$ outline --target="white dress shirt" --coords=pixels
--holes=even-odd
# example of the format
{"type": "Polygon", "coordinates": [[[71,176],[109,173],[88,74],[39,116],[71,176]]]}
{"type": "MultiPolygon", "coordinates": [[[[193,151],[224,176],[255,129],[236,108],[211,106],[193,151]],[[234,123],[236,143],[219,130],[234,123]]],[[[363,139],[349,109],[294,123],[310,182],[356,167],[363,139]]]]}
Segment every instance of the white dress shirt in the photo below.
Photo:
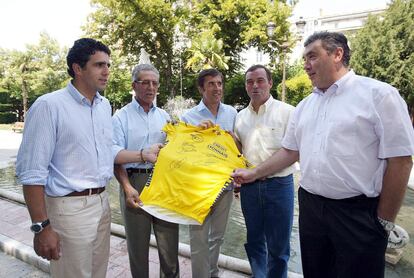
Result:
{"type": "MultiPolygon", "coordinates": [[[[255,112],[251,104],[246,108],[239,112],[236,118],[235,129],[235,133],[242,145],[242,152],[249,162],[256,166],[264,161],[281,148],[281,142],[286,130],[290,116],[294,109],[294,107],[288,104],[278,101],[271,96],[264,104],[259,107],[258,113],[255,112]]],[[[270,177],[279,177],[286,176],[295,172],[297,168],[296,164],[295,164],[286,168],[281,171],[269,176],[270,177]]]]}
{"type": "Polygon", "coordinates": [[[364,194],[369,197],[375,197],[381,193],[383,177],[387,165],[386,158],[402,156],[409,156],[414,154],[414,134],[412,125],[408,115],[407,106],[395,88],[385,83],[369,78],[357,75],[351,70],[323,93],[317,89],[298,105],[292,117],[285,137],[282,144],[285,148],[299,151],[302,176],[300,186],[311,193],[334,199],[342,199],[364,194]]]}

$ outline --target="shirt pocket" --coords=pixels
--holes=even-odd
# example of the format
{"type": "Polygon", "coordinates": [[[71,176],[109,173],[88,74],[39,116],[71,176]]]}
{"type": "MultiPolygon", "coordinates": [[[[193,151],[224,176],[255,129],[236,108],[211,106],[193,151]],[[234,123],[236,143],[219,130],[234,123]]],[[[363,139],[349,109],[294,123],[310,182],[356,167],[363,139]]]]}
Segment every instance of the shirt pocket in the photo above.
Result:
{"type": "Polygon", "coordinates": [[[356,144],[357,128],[355,122],[337,121],[330,121],[330,127],[326,139],[326,151],[328,156],[330,155],[344,157],[349,157],[355,155],[356,151],[356,144]]]}
{"type": "Polygon", "coordinates": [[[261,143],[264,148],[268,150],[275,151],[281,148],[281,142],[283,138],[284,132],[282,126],[271,126],[273,127],[265,126],[267,127],[262,127],[259,129],[260,139],[261,143]]]}

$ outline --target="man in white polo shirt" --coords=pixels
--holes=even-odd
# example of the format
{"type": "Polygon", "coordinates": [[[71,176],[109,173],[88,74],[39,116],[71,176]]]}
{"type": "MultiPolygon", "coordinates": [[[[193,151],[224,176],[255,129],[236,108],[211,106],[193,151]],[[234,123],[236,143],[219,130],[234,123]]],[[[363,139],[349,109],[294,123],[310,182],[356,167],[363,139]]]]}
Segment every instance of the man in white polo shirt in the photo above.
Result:
{"type": "MultiPolygon", "coordinates": [[[[264,178],[243,185],[240,190],[242,211],[245,219],[247,234],[247,241],[245,247],[254,277],[266,277],[279,278],[287,276],[288,262],[290,255],[290,238],[293,219],[294,193],[293,173],[295,169],[294,165],[271,173],[264,178]]],[[[258,165],[267,159],[276,151],[281,148],[281,142],[286,130],[290,116],[294,109],[293,106],[274,99],[269,92],[273,84],[270,70],[261,65],[254,65],[245,72],[245,87],[250,99],[249,105],[236,116],[235,133],[242,146],[242,153],[252,165],[258,165]]]]}
{"type": "Polygon", "coordinates": [[[257,179],[284,168],[300,159],[302,173],[299,192],[299,227],[303,273],[305,277],[384,277],[385,260],[384,255],[387,244],[387,239],[403,200],[412,164],[412,156],[414,152],[414,134],[412,124],[408,115],[407,106],[395,88],[385,83],[369,78],[357,75],[349,69],[350,51],[344,34],[329,32],[319,32],[309,37],[305,43],[304,60],[304,67],[315,88],[312,93],[299,104],[292,115],[286,134],[282,142],[282,148],[254,170],[236,170],[234,176],[237,182],[245,183],[257,179]]]}

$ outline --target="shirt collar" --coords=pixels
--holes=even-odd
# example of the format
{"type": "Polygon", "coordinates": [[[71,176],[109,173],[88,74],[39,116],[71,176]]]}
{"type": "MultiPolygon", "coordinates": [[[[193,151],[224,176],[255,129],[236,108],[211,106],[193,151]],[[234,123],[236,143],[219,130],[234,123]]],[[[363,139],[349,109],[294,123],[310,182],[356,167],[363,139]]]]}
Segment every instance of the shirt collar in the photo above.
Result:
{"type": "MultiPolygon", "coordinates": [[[[80,93],[72,83],[73,82],[69,82],[67,86],[69,93],[75,100],[77,102],[81,104],[84,103],[90,105],[90,101],[85,96],[80,93]]],[[[94,99],[93,104],[98,103],[102,101],[102,97],[99,93],[98,91],[97,91],[94,97],[94,99]]]]}
{"type": "MultiPolygon", "coordinates": [[[[206,110],[210,111],[208,107],[204,104],[203,100],[201,100],[199,104],[197,106],[197,111],[200,111],[198,112],[205,110],[206,110]]],[[[218,111],[220,111],[221,107],[222,107],[221,102],[219,104],[218,111]]]]}
{"type": "MultiPolygon", "coordinates": [[[[136,99],[134,96],[132,99],[132,103],[133,107],[139,111],[141,110],[144,111],[143,107],[142,107],[136,99]]],[[[151,112],[153,110],[156,109],[156,105],[153,103],[150,109],[151,112]]]]}
{"type": "MultiPolygon", "coordinates": [[[[259,109],[258,113],[262,112],[261,111],[265,112],[270,108],[268,108],[271,103],[272,103],[274,99],[271,94],[267,101],[259,107],[259,109]]],[[[252,107],[251,101],[248,106],[248,107],[251,111],[257,113],[254,110],[253,105],[252,107]]]]}
{"type": "Polygon", "coordinates": [[[348,72],[335,82],[324,92],[321,90],[315,87],[314,86],[313,93],[316,93],[320,95],[324,95],[325,93],[330,94],[339,94],[343,92],[342,89],[342,88],[347,81],[354,76],[355,76],[355,72],[352,70],[348,71],[348,72]]]}

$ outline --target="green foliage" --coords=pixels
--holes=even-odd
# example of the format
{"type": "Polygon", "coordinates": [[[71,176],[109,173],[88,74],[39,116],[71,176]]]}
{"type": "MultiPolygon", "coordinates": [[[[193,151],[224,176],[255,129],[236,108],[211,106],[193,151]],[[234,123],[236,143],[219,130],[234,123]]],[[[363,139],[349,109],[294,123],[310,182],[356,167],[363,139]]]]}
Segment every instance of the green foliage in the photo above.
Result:
{"type": "Polygon", "coordinates": [[[104,94],[110,102],[113,110],[114,111],[124,106],[125,104],[130,102],[132,97],[132,80],[131,75],[132,71],[128,65],[127,57],[121,55],[121,51],[116,49],[111,52],[111,57],[110,80],[105,90],[104,94]]]}
{"type": "Polygon", "coordinates": [[[232,105],[239,109],[247,106],[250,100],[245,89],[244,78],[244,73],[237,73],[230,78],[225,82],[224,93],[224,103],[232,105]]]}
{"type": "Polygon", "coordinates": [[[351,45],[353,50],[353,55],[351,61],[352,68],[359,74],[369,76],[388,83],[397,88],[407,103],[412,120],[414,111],[414,15],[414,0],[395,0],[390,5],[387,11],[382,16],[373,16],[369,18],[365,26],[360,30],[352,41],[351,45]]]}
{"type": "Polygon", "coordinates": [[[12,104],[4,103],[0,103],[0,112],[8,112],[12,111],[13,107],[13,105],[12,104]]]}
{"type": "Polygon", "coordinates": [[[129,57],[129,66],[135,65],[138,61],[140,51],[142,47],[150,54],[151,62],[157,67],[164,81],[162,91],[169,92],[170,95],[174,95],[176,89],[172,86],[173,72],[173,65],[175,61],[174,50],[174,36],[177,24],[181,16],[181,10],[176,1],[153,0],[149,1],[137,0],[92,0],[96,7],[96,11],[90,15],[88,23],[85,28],[87,35],[98,39],[109,45],[111,49],[118,49],[122,51],[121,54],[129,57]]]}
{"type": "Polygon", "coordinates": [[[310,94],[312,90],[312,86],[311,82],[306,73],[302,73],[302,74],[295,76],[292,78],[287,80],[286,83],[286,102],[294,106],[295,106],[303,99],[310,94]]]}
{"type": "Polygon", "coordinates": [[[16,114],[15,114],[11,112],[0,112],[0,124],[8,124],[16,122],[16,114]]]}
{"type": "Polygon", "coordinates": [[[189,51],[191,53],[191,57],[187,61],[186,67],[197,73],[204,69],[212,68],[216,68],[220,70],[227,70],[228,66],[226,62],[228,59],[228,57],[224,56],[223,49],[223,41],[215,39],[212,33],[208,31],[209,32],[203,32],[200,37],[193,40],[193,43],[189,51]]]}
{"type": "Polygon", "coordinates": [[[229,58],[228,64],[229,68],[228,74],[235,74],[241,67],[240,56],[241,52],[251,46],[255,46],[269,53],[270,49],[267,44],[268,38],[266,34],[266,24],[270,21],[275,22],[277,27],[275,31],[275,39],[280,42],[289,38],[289,25],[286,18],[290,15],[291,9],[284,1],[274,1],[274,4],[267,0],[203,0],[201,1],[188,1],[192,7],[189,13],[188,22],[185,20],[183,29],[189,38],[197,37],[200,31],[210,30],[216,39],[223,41],[224,56],[229,58]]]}
{"type": "Polygon", "coordinates": [[[13,110],[17,110],[19,115],[19,120],[22,120],[23,115],[28,108],[29,104],[33,102],[40,95],[59,89],[67,82],[68,78],[66,71],[65,54],[68,50],[60,48],[56,40],[52,39],[47,33],[41,33],[39,43],[35,45],[28,45],[25,51],[0,49],[0,59],[1,63],[0,70],[0,90],[7,93],[11,102],[16,104],[16,100],[21,102],[21,104],[14,105],[13,110]]]}
{"type": "Polygon", "coordinates": [[[223,70],[227,77],[237,73],[241,66],[240,59],[241,52],[251,46],[257,46],[260,50],[271,51],[267,44],[266,25],[268,21],[274,21],[277,25],[275,36],[276,41],[282,41],[289,37],[289,25],[286,18],[290,15],[291,9],[284,1],[250,0],[204,0],[200,1],[188,0],[165,1],[161,0],[144,1],[140,0],[92,0],[96,8],[94,13],[90,15],[88,24],[85,28],[87,35],[98,39],[109,45],[112,50],[116,49],[121,51],[119,56],[127,56],[126,66],[131,67],[137,63],[141,48],[145,49],[150,55],[151,61],[160,71],[161,79],[160,94],[157,99],[161,104],[166,103],[168,97],[174,97],[178,92],[186,97],[198,97],[198,92],[191,79],[193,73],[205,67],[216,67],[223,70]]]}

